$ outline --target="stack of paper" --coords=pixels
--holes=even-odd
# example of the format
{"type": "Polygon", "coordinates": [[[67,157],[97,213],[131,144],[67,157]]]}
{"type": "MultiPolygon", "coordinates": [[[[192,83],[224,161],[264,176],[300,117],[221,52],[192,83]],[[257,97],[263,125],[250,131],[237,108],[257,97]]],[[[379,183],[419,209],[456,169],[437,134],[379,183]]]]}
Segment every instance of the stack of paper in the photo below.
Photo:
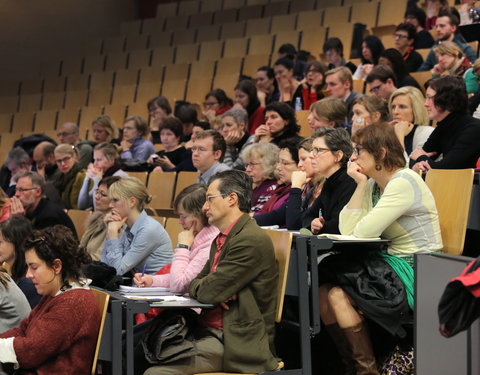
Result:
{"type": "Polygon", "coordinates": [[[161,287],[145,287],[141,288],[136,286],[132,287],[121,285],[119,291],[123,294],[128,295],[133,294],[131,295],[142,296],[159,296],[171,294],[169,288],[161,287]]]}

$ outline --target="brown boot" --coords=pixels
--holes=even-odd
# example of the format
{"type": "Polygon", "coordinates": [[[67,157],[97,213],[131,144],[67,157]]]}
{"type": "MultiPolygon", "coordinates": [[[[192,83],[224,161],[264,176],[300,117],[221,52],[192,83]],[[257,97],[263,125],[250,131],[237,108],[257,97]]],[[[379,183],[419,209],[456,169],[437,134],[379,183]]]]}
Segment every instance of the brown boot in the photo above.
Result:
{"type": "Polygon", "coordinates": [[[343,330],[339,327],[337,323],[326,325],[325,324],[325,328],[335,345],[340,356],[341,360],[344,365],[345,369],[344,375],[356,375],[355,364],[352,358],[352,353],[349,344],[346,339],[343,330]]]}
{"type": "Polygon", "coordinates": [[[364,321],[356,326],[342,329],[349,344],[350,344],[352,356],[357,370],[356,375],[379,375],[376,365],[375,357],[372,348],[369,336],[364,321]]]}

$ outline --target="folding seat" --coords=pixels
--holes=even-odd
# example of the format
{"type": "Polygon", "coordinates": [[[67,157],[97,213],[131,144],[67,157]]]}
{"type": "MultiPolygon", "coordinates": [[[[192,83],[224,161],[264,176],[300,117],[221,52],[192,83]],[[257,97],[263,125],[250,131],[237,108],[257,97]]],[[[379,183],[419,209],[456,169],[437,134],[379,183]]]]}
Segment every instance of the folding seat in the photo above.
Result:
{"type": "Polygon", "coordinates": [[[144,68],[150,66],[151,57],[152,55],[152,51],[150,50],[137,50],[135,51],[131,51],[129,54],[128,65],[128,69],[131,70],[135,70],[144,68]]]}
{"type": "Polygon", "coordinates": [[[170,64],[165,66],[164,76],[164,80],[184,80],[188,79],[190,64],[186,63],[181,63],[183,64],[170,64]]]}
{"type": "Polygon", "coordinates": [[[280,15],[287,15],[290,11],[290,1],[277,1],[279,2],[272,3],[265,6],[264,17],[268,17],[280,15]]]}
{"type": "Polygon", "coordinates": [[[33,130],[33,125],[34,113],[29,111],[27,112],[21,112],[15,113],[13,117],[12,128],[12,133],[31,133],[33,130]]]}
{"type": "Polygon", "coordinates": [[[81,109],[80,114],[80,118],[78,124],[81,133],[81,137],[86,137],[88,131],[90,130],[92,122],[98,117],[103,114],[103,110],[101,106],[87,106],[82,108],[81,109]]]}
{"type": "Polygon", "coordinates": [[[140,70],[139,83],[140,85],[147,84],[156,84],[160,85],[163,79],[164,66],[157,66],[155,67],[151,67],[145,68],[140,70]]]}
{"type": "Polygon", "coordinates": [[[175,48],[171,47],[167,47],[169,48],[157,48],[153,50],[152,51],[152,55],[151,66],[154,67],[158,67],[163,66],[167,64],[173,63],[174,54],[175,52],[175,48]]]}
{"type": "Polygon", "coordinates": [[[210,25],[206,26],[202,26],[197,29],[196,41],[197,43],[201,43],[207,41],[212,41],[219,40],[221,29],[221,25],[210,25]]]}
{"type": "Polygon", "coordinates": [[[333,7],[325,8],[324,13],[324,17],[323,26],[329,26],[338,23],[346,23],[350,21],[350,6],[341,7],[339,6],[333,7]]]}
{"type": "Polygon", "coordinates": [[[297,16],[296,14],[292,14],[288,15],[280,15],[272,16],[271,19],[271,30],[270,28],[271,33],[285,32],[291,30],[295,30],[296,26],[296,22],[297,16]]]}
{"type": "Polygon", "coordinates": [[[81,47],[82,49],[82,53],[86,56],[94,55],[98,55],[102,54],[103,43],[103,39],[97,39],[93,40],[89,40],[83,41],[81,47]]]}
{"type": "MultiPolygon", "coordinates": [[[[139,102],[135,103],[128,104],[126,117],[134,116],[135,115],[140,116],[144,118],[148,118],[147,102],[139,102]]],[[[117,122],[118,125],[122,123],[123,122],[117,122]]]]}
{"type": "Polygon", "coordinates": [[[290,13],[293,13],[292,14],[306,11],[310,11],[315,10],[316,6],[316,0],[303,0],[301,1],[292,1],[290,5],[290,13]]]}
{"type": "Polygon", "coordinates": [[[344,48],[344,54],[346,59],[350,58],[354,24],[348,23],[336,23],[329,26],[328,37],[338,37],[342,41],[344,48]]]}
{"type": "Polygon", "coordinates": [[[257,18],[262,18],[264,9],[264,5],[250,5],[252,6],[248,6],[240,8],[238,12],[238,21],[246,21],[257,18]]]}
{"type": "Polygon", "coordinates": [[[250,38],[249,48],[248,51],[248,55],[258,55],[271,54],[273,45],[273,36],[270,34],[263,34],[261,35],[255,35],[250,38]]]}
{"type": "Polygon", "coordinates": [[[170,31],[164,31],[160,32],[154,32],[150,34],[150,39],[149,46],[151,49],[158,48],[163,48],[170,47],[171,45],[173,33],[170,31]]]}
{"type": "Polygon", "coordinates": [[[265,5],[269,3],[269,0],[246,0],[246,5],[248,6],[261,5],[265,5]]]}
{"type": "Polygon", "coordinates": [[[186,44],[182,45],[178,45],[176,49],[175,59],[175,63],[190,63],[197,60],[198,55],[199,45],[197,44],[186,44]]]}
{"type": "Polygon", "coordinates": [[[318,26],[313,29],[306,28],[302,28],[302,32],[300,44],[300,49],[309,51],[316,59],[321,54],[323,54],[323,46],[326,40],[326,30],[323,26],[318,26]]]}
{"type": "Polygon", "coordinates": [[[136,98],[134,102],[143,104],[146,109],[146,106],[149,100],[155,97],[160,95],[161,87],[161,82],[156,82],[158,83],[140,84],[138,85],[136,98]]]}
{"type": "Polygon", "coordinates": [[[149,35],[161,33],[165,31],[165,21],[164,19],[154,18],[149,18],[151,19],[146,19],[143,21],[142,30],[142,34],[151,34],[149,35]]]}
{"type": "Polygon", "coordinates": [[[83,73],[101,72],[104,71],[105,67],[105,60],[106,56],[104,55],[100,55],[96,56],[86,56],[84,60],[83,73]]]}
{"type": "Polygon", "coordinates": [[[19,96],[15,95],[16,96],[4,96],[0,97],[0,113],[12,113],[17,112],[19,103],[19,96]]]}
{"type": "Polygon", "coordinates": [[[183,0],[185,1],[180,1],[178,4],[178,15],[185,15],[189,16],[191,15],[198,14],[200,11],[200,1],[196,0],[186,0],[188,1],[183,0]]]}
{"type": "Polygon", "coordinates": [[[123,69],[122,70],[118,70],[115,72],[114,85],[115,86],[127,86],[131,85],[136,86],[138,82],[139,76],[139,71],[134,69],[128,69],[130,70],[123,69]]]}
{"type": "Polygon", "coordinates": [[[111,104],[113,105],[108,105],[104,107],[103,114],[106,115],[110,116],[110,118],[114,120],[117,125],[117,126],[121,126],[126,117],[126,110],[127,106],[124,104],[111,104]]]}
{"type": "Polygon", "coordinates": [[[41,106],[42,94],[31,94],[29,95],[21,95],[20,98],[20,103],[18,111],[21,112],[33,112],[37,111],[41,109],[41,106]]]}
{"type": "Polygon", "coordinates": [[[371,2],[355,2],[352,6],[350,22],[353,23],[361,23],[366,25],[370,29],[376,26],[379,7],[379,1],[373,1],[371,2]]]}
{"type": "Polygon", "coordinates": [[[40,63],[40,72],[41,76],[45,77],[48,76],[59,76],[60,72],[61,62],[60,60],[56,60],[54,61],[44,61],[40,63]]]}
{"type": "Polygon", "coordinates": [[[176,46],[180,44],[192,44],[195,42],[196,36],[196,29],[180,29],[182,30],[177,30],[173,32],[172,45],[176,46]]]}
{"type": "Polygon", "coordinates": [[[109,53],[106,57],[105,70],[108,71],[112,71],[122,69],[126,69],[127,65],[129,54],[128,52],[111,52],[113,53],[109,53]]]}
{"type": "Polygon", "coordinates": [[[161,91],[161,95],[166,97],[169,101],[172,105],[176,100],[184,100],[185,98],[186,84],[187,80],[185,79],[183,80],[164,80],[161,91]]]}
{"type": "Polygon", "coordinates": [[[243,7],[247,4],[245,4],[245,0],[224,0],[223,5],[223,9],[238,9],[243,7]]]}
{"type": "Polygon", "coordinates": [[[168,31],[184,30],[188,28],[188,16],[173,16],[175,17],[170,17],[165,19],[165,30],[168,31]]]}
{"type": "Polygon", "coordinates": [[[65,109],[58,111],[57,122],[57,128],[63,124],[67,122],[72,122],[78,124],[79,116],[80,113],[79,108],[65,108],[65,109]]]}
{"type": "Polygon", "coordinates": [[[51,131],[55,130],[56,126],[57,118],[57,110],[42,110],[35,113],[34,132],[40,133],[47,130],[51,131]]]}
{"type": "Polygon", "coordinates": [[[222,24],[235,22],[237,21],[238,13],[238,9],[234,8],[230,9],[223,8],[225,9],[214,12],[213,23],[216,24],[222,24]]]}
{"type": "Polygon", "coordinates": [[[126,21],[121,23],[120,27],[120,31],[122,35],[131,36],[138,34],[140,34],[142,27],[142,20],[134,20],[132,21],[126,21]]]}
{"type": "Polygon", "coordinates": [[[156,19],[157,18],[165,18],[169,17],[176,16],[178,11],[178,2],[174,1],[176,2],[166,3],[160,3],[157,7],[156,19]]]}
{"type": "Polygon", "coordinates": [[[116,85],[113,89],[112,95],[112,99],[111,101],[112,105],[126,104],[133,103],[135,98],[137,86],[135,85],[116,85]]]}
{"type": "Polygon", "coordinates": [[[234,88],[238,82],[239,74],[238,72],[237,74],[227,75],[216,75],[213,82],[213,88],[220,88],[224,90],[229,97],[233,97],[234,92],[234,88]]]}
{"type": "Polygon", "coordinates": [[[43,78],[38,78],[40,79],[35,79],[22,81],[20,91],[21,95],[30,94],[35,94],[42,93],[43,91],[43,78]]]}
{"type": "Polygon", "coordinates": [[[226,58],[239,57],[243,57],[246,55],[248,44],[249,38],[230,38],[225,40],[223,57],[226,58]]]}
{"type": "Polygon", "coordinates": [[[268,34],[270,31],[270,27],[271,19],[269,18],[265,18],[261,19],[251,19],[247,21],[246,22],[245,36],[254,36],[264,34],[268,34]]]}
{"type": "Polygon", "coordinates": [[[204,100],[206,94],[211,90],[212,80],[211,78],[191,78],[187,83],[186,100],[193,103],[202,103],[204,100]]]}
{"type": "Polygon", "coordinates": [[[221,32],[220,37],[221,35],[221,39],[236,38],[241,38],[245,36],[245,31],[246,23],[244,22],[228,22],[230,23],[225,23],[222,25],[221,32]]]}
{"type": "Polygon", "coordinates": [[[19,95],[20,91],[20,82],[16,81],[1,81],[0,84],[0,97],[3,96],[15,96],[19,95]]]}
{"type": "Polygon", "coordinates": [[[64,107],[65,97],[65,92],[51,92],[47,93],[44,93],[43,96],[42,106],[42,110],[56,110],[61,109],[64,107]]]}
{"type": "Polygon", "coordinates": [[[280,46],[284,44],[289,43],[293,45],[297,48],[299,44],[300,32],[296,31],[285,31],[281,32],[277,32],[275,35],[273,50],[275,53],[279,48],[280,46]]]}
{"type": "Polygon", "coordinates": [[[235,58],[227,58],[218,60],[217,62],[215,75],[218,76],[224,76],[237,75],[237,77],[240,75],[242,63],[242,58],[237,57],[235,58]]]}
{"type": "Polygon", "coordinates": [[[82,72],[83,65],[84,59],[82,56],[68,56],[70,57],[66,57],[62,60],[61,67],[61,75],[66,76],[67,76],[75,74],[81,74],[82,72]]]}
{"type": "Polygon", "coordinates": [[[213,12],[218,11],[222,9],[222,1],[224,0],[201,0],[201,6],[200,4],[201,12],[213,12]]]}
{"type": "Polygon", "coordinates": [[[148,183],[148,190],[153,198],[147,207],[153,210],[160,210],[171,209],[173,195],[175,186],[176,176],[175,172],[160,173],[162,172],[153,172],[155,173],[150,173],[148,183]]]}
{"type": "Polygon", "coordinates": [[[65,91],[66,85],[66,77],[56,75],[58,76],[46,76],[44,80],[44,84],[43,91],[44,93],[65,91]]]}
{"type": "Polygon", "coordinates": [[[259,67],[264,66],[269,66],[270,62],[270,55],[263,54],[261,55],[250,55],[245,57],[243,63],[242,74],[254,77],[256,72],[259,67]]]}
{"type": "Polygon", "coordinates": [[[377,26],[392,25],[397,25],[403,21],[403,11],[407,6],[407,0],[382,0],[380,3],[377,26]]]}
{"type": "Polygon", "coordinates": [[[103,88],[95,89],[90,89],[88,97],[87,106],[104,106],[110,104],[111,102],[112,87],[107,87],[103,88]]]}
{"type": "Polygon", "coordinates": [[[126,38],[125,45],[125,51],[131,51],[144,50],[148,48],[149,38],[149,34],[136,34],[132,35],[128,35],[126,38]]]}
{"type": "Polygon", "coordinates": [[[88,90],[84,89],[86,90],[70,90],[66,92],[65,105],[64,104],[65,109],[77,109],[86,105],[88,96],[88,90]]]}
{"type": "Polygon", "coordinates": [[[215,68],[216,63],[212,61],[205,60],[203,61],[198,61],[191,64],[190,69],[189,79],[197,79],[202,78],[213,79],[215,68]]]}
{"type": "Polygon", "coordinates": [[[207,26],[211,26],[213,23],[213,19],[214,13],[212,12],[201,12],[203,13],[199,13],[190,15],[189,24],[189,28],[198,28],[207,26]]]}
{"type": "Polygon", "coordinates": [[[111,37],[104,39],[102,52],[103,54],[118,53],[123,52],[125,47],[125,40],[126,40],[125,36],[114,36],[116,37],[111,37]]]}
{"type": "Polygon", "coordinates": [[[223,47],[223,41],[211,41],[209,42],[205,42],[200,45],[200,49],[199,58],[200,61],[204,60],[211,61],[219,59],[222,57],[223,47]]]}
{"type": "Polygon", "coordinates": [[[113,86],[115,73],[111,71],[109,72],[95,72],[91,74],[89,89],[97,89],[110,88],[113,86]]]}

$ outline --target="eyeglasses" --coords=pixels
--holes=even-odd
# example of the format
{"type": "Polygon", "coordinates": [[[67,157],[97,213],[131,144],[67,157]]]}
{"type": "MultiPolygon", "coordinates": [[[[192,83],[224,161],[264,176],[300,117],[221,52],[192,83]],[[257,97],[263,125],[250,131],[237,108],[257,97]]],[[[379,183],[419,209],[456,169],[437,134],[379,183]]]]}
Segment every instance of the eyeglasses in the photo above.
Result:
{"type": "Polygon", "coordinates": [[[73,157],[70,156],[66,157],[62,159],[57,159],[55,160],[57,164],[60,164],[69,162],[72,158],[73,157]]]}
{"type": "Polygon", "coordinates": [[[197,147],[195,146],[191,148],[192,153],[197,152],[197,151],[201,153],[210,151],[213,152],[213,150],[209,150],[203,147],[197,147]]]}
{"type": "Polygon", "coordinates": [[[37,190],[38,188],[39,187],[25,188],[20,188],[16,187],[15,190],[16,192],[23,193],[27,191],[37,190]]]}
{"type": "Polygon", "coordinates": [[[213,199],[217,197],[221,197],[224,198],[224,195],[220,193],[221,194],[211,195],[206,195],[206,201],[210,203],[213,199]]]}
{"type": "Polygon", "coordinates": [[[359,147],[358,145],[354,147],[353,150],[353,155],[359,156],[357,155],[359,155],[361,150],[364,150],[364,147],[360,146],[359,147]]]}
{"type": "Polygon", "coordinates": [[[104,192],[99,189],[98,188],[95,192],[96,197],[98,195],[102,197],[103,198],[109,197],[108,196],[108,194],[104,192]]]}
{"type": "Polygon", "coordinates": [[[399,34],[395,33],[397,34],[393,34],[394,39],[395,38],[402,39],[408,39],[408,35],[399,34]]]}
{"type": "Polygon", "coordinates": [[[213,106],[219,104],[218,102],[205,102],[203,103],[204,107],[208,107],[213,106]]]}
{"type": "Polygon", "coordinates": [[[317,147],[312,147],[311,154],[316,157],[317,156],[332,150],[327,148],[317,147]]]}
{"type": "Polygon", "coordinates": [[[254,167],[261,164],[262,163],[256,162],[251,162],[249,163],[245,163],[245,168],[252,167],[254,167]]]}
{"type": "Polygon", "coordinates": [[[379,91],[379,90],[383,84],[384,83],[382,83],[378,85],[370,88],[370,93],[374,93],[379,91]]]}

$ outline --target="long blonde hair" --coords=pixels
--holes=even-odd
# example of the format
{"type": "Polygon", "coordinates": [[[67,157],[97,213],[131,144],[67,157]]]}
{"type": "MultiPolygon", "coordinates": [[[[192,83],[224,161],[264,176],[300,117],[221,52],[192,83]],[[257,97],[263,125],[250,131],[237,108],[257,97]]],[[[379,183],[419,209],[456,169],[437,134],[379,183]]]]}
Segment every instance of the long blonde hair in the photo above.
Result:
{"type": "Polygon", "coordinates": [[[408,97],[412,108],[413,119],[414,124],[419,125],[428,125],[429,121],[428,114],[424,105],[425,99],[421,91],[415,87],[409,86],[405,86],[394,91],[389,100],[388,106],[391,114],[392,108],[392,103],[394,99],[398,96],[404,95],[408,97]]]}

